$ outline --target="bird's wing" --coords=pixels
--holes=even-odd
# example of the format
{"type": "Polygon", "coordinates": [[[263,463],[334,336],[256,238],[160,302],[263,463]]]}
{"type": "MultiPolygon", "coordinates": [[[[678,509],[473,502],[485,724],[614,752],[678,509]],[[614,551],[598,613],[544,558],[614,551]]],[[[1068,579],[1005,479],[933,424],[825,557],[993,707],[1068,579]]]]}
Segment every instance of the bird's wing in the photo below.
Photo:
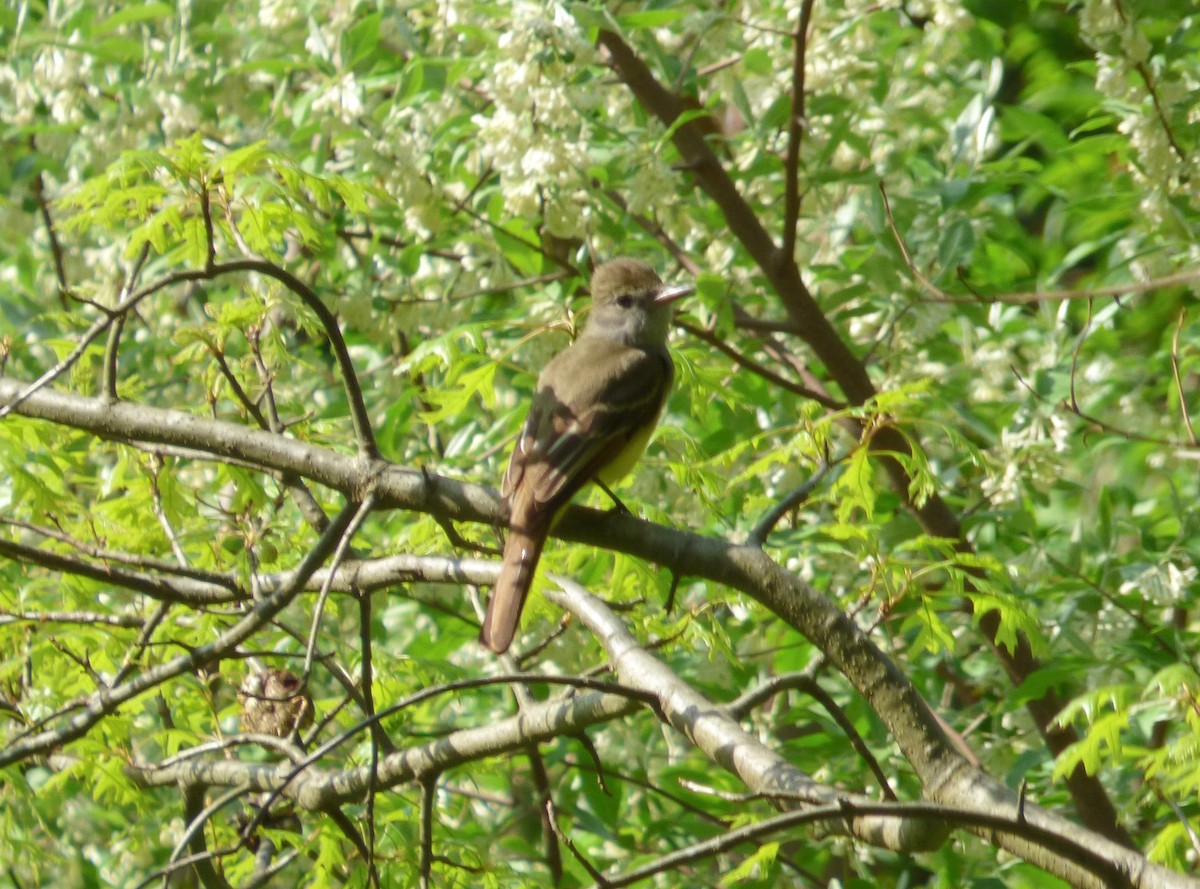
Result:
{"type": "Polygon", "coordinates": [[[553,377],[560,381],[556,390],[540,382],[527,421],[516,446],[502,488],[508,497],[524,484],[532,506],[546,504],[555,512],[629,443],[630,439],[658,418],[673,375],[669,356],[662,352],[649,352],[601,341],[594,344],[582,339],[553,360],[560,365],[553,377]],[[593,369],[599,360],[610,369],[604,386],[597,391],[593,369]]]}

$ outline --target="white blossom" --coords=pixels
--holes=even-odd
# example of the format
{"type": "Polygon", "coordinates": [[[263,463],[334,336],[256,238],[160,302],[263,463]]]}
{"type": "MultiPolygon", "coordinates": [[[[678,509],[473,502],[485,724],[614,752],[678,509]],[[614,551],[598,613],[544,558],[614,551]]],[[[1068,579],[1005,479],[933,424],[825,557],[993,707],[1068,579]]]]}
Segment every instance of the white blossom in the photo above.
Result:
{"type": "Polygon", "coordinates": [[[1197,577],[1197,567],[1189,564],[1179,565],[1174,562],[1168,561],[1161,564],[1149,566],[1121,584],[1120,589],[1121,594],[1140,594],[1148,600],[1168,604],[1181,600],[1195,582],[1197,577]]]}
{"type": "Polygon", "coordinates": [[[1104,35],[1115,33],[1122,29],[1122,20],[1114,0],[1085,0],[1079,11],[1080,34],[1087,40],[1093,40],[1104,35]]]}
{"type": "Polygon", "coordinates": [[[258,8],[258,20],[264,27],[275,30],[281,30],[301,19],[301,10],[298,4],[289,0],[260,0],[258,8]]]}
{"type": "Polygon", "coordinates": [[[351,124],[364,112],[363,88],[358,84],[353,72],[346,72],[327,84],[326,88],[312,103],[313,112],[329,110],[336,114],[344,123],[351,124]]]}
{"type": "Polygon", "coordinates": [[[156,94],[156,100],[162,116],[162,129],[169,141],[189,136],[198,131],[200,127],[200,114],[197,108],[185,100],[179,92],[167,92],[161,91],[156,94]]]}

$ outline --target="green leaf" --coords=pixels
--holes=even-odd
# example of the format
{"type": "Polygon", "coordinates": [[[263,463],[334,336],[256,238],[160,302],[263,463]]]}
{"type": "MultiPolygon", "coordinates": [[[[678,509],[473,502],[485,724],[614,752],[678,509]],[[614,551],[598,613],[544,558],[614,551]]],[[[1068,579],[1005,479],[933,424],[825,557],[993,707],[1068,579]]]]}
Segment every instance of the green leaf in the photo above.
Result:
{"type": "Polygon", "coordinates": [[[142,58],[144,47],[142,41],[131,38],[117,37],[109,37],[102,40],[89,44],[89,49],[92,55],[101,63],[122,64],[139,62],[142,58]]]}
{"type": "Polygon", "coordinates": [[[226,153],[214,163],[214,171],[223,175],[231,186],[238,177],[244,172],[259,172],[268,156],[268,149],[266,141],[258,141],[226,153]]]}
{"type": "Polygon", "coordinates": [[[843,472],[835,483],[832,493],[837,500],[837,515],[841,521],[847,522],[860,510],[867,522],[873,520],[875,505],[874,470],[867,448],[859,447],[854,450],[843,472]]]}
{"type": "Polygon", "coordinates": [[[438,408],[421,413],[421,420],[431,424],[456,416],[469,409],[472,403],[478,399],[488,406],[494,405],[494,381],[498,365],[493,362],[489,362],[456,375],[456,384],[453,388],[441,391],[438,408]]]}
{"type": "Polygon", "coordinates": [[[962,265],[969,264],[975,242],[974,235],[970,222],[964,219],[956,219],[947,226],[939,242],[938,249],[938,263],[941,269],[948,271],[962,265]]]}
{"type": "Polygon", "coordinates": [[[124,26],[175,17],[175,10],[169,3],[148,3],[127,6],[98,22],[95,26],[92,36],[101,37],[112,34],[124,26]]]}
{"type": "Polygon", "coordinates": [[[678,7],[649,9],[617,15],[617,20],[623,28],[634,30],[664,27],[684,17],[686,13],[686,9],[678,7]]]}
{"type": "Polygon", "coordinates": [[[736,867],[722,878],[721,885],[729,886],[744,882],[752,878],[762,878],[771,868],[777,857],[780,846],[778,842],[763,843],[736,867]]]}
{"type": "Polygon", "coordinates": [[[356,68],[376,50],[380,40],[380,25],[383,17],[378,13],[374,13],[359,20],[344,35],[343,40],[349,67],[356,68]]]}

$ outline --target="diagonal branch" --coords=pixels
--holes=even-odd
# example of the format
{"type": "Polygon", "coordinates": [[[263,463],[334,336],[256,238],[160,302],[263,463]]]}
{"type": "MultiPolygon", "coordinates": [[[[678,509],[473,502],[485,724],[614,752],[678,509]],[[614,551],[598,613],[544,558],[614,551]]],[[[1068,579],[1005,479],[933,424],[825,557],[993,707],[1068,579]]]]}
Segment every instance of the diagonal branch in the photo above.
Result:
{"type": "MultiPolygon", "coordinates": [[[[39,171],[33,179],[32,188],[46,231],[53,259],[60,303],[64,309],[68,307],[68,297],[72,294],[65,266],[65,256],[45,193],[45,182],[43,173],[39,171]]],[[[30,137],[30,147],[36,151],[36,141],[30,137]]]]}
{"type": "Polygon", "coordinates": [[[546,590],[546,597],[573,614],[603,642],[621,683],[655,694],[666,720],[690,739],[716,764],[736,774],[751,789],[784,805],[828,806],[840,816],[833,821],[860,839],[887,848],[908,851],[930,850],[942,845],[951,826],[963,826],[997,845],[1078,886],[1111,889],[1124,886],[1195,886],[1195,881],[1162,868],[1147,868],[1139,853],[1093,835],[1025,800],[962,761],[933,786],[921,775],[928,797],[942,805],[940,817],[892,818],[885,813],[922,810],[920,805],[877,802],[818,785],[735,723],[726,710],[709,702],[642,647],[609,607],[570,579],[553,577],[562,590],[546,590]]]}
{"type": "Polygon", "coordinates": [[[0,556],[14,561],[37,565],[53,570],[111,584],[140,593],[158,601],[182,603],[198,606],[209,606],[229,602],[246,597],[234,586],[184,576],[168,577],[154,571],[137,571],[100,561],[94,561],[22,543],[0,539],[0,556]]]}
{"type": "Polygon", "coordinates": [[[801,204],[799,184],[799,169],[800,149],[807,123],[805,105],[806,101],[805,86],[807,38],[814,0],[803,0],[794,39],[792,83],[793,89],[787,153],[785,163],[785,199],[783,244],[781,250],[781,258],[794,261],[796,234],[801,204]]]}
{"type": "Polygon", "coordinates": [[[802,335],[841,385],[847,399],[857,404],[865,403],[876,394],[866,370],[838,335],[803,283],[794,259],[784,256],[780,263],[780,250],[692,121],[673,126],[685,110],[679,100],[660,84],[645,63],[619,35],[610,31],[601,31],[598,40],[608,52],[616,72],[647,110],[671,130],[671,137],[687,168],[696,178],[697,182],[720,209],[731,231],[767,276],[802,335]]]}
{"type": "MultiPolygon", "coordinates": [[[[579,585],[562,576],[552,578],[562,589],[545,591],[548,599],[576,615],[601,641],[608,652],[614,671],[622,683],[655,695],[667,722],[682,733],[716,764],[733,773],[753,791],[768,797],[778,796],[808,805],[827,805],[844,798],[868,801],[867,797],[844,794],[815,781],[740,726],[726,709],[706,699],[641,647],[611,609],[579,585]]],[[[940,847],[948,831],[936,825],[898,822],[892,820],[852,819],[848,826],[853,837],[897,851],[927,851],[940,847]]]]}

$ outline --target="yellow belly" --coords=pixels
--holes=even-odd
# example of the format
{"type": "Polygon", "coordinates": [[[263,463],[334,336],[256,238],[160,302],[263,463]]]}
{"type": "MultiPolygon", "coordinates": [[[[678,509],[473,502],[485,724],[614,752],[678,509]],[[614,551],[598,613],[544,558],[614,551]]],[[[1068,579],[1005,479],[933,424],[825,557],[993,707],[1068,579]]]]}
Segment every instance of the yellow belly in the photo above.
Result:
{"type": "Polygon", "coordinates": [[[612,460],[597,472],[597,476],[601,482],[610,487],[614,485],[628,474],[633,468],[644,452],[655,429],[656,423],[652,422],[642,431],[633,436],[622,451],[612,460]]]}

